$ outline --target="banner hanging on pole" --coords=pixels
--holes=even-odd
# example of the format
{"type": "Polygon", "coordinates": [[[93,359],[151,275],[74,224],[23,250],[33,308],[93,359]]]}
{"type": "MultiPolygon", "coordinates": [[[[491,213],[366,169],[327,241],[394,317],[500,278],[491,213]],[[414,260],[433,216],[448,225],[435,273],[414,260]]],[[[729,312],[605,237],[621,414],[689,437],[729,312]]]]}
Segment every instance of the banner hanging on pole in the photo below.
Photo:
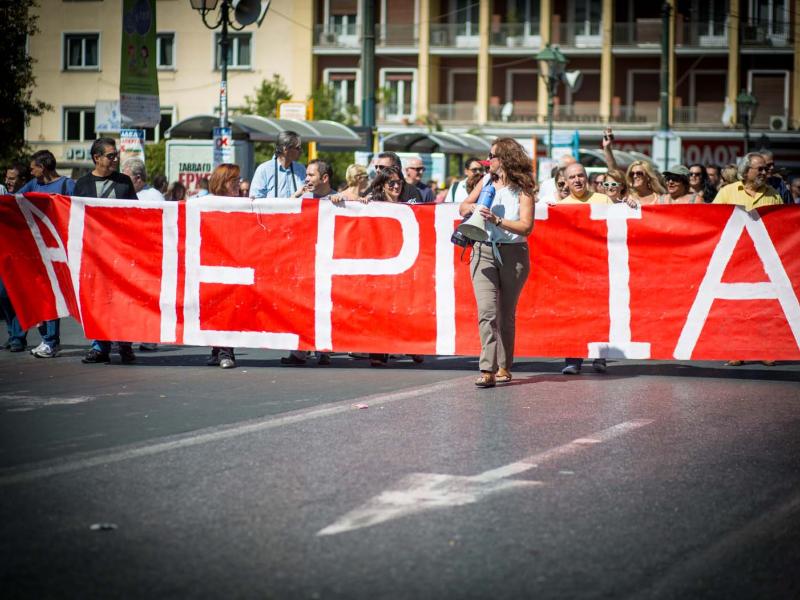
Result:
{"type": "Polygon", "coordinates": [[[120,103],[121,123],[122,127],[156,127],[160,121],[160,109],[156,59],[156,0],[123,0],[123,18],[120,75],[120,103]]]}

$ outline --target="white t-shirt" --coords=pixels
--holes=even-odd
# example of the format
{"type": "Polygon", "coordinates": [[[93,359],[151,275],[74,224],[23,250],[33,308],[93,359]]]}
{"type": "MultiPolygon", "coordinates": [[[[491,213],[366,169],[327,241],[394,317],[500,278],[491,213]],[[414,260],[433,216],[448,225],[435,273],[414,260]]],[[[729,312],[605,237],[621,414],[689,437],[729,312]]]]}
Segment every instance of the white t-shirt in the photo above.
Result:
{"type": "Polygon", "coordinates": [[[137,194],[137,198],[140,200],[164,201],[164,197],[157,189],[147,186],[140,190],[137,194]]]}

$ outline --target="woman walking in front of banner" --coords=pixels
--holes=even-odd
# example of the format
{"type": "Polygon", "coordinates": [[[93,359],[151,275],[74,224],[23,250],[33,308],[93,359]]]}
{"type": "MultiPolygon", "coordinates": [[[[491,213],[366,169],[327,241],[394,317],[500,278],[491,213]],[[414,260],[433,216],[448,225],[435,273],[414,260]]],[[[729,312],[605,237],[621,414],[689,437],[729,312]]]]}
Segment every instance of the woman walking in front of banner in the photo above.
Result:
{"type": "Polygon", "coordinates": [[[468,216],[478,210],[485,221],[488,241],[474,243],[470,266],[473,287],[477,303],[481,350],[479,364],[481,374],[474,384],[481,388],[494,387],[497,382],[510,382],[514,350],[516,308],[520,294],[529,274],[530,264],[527,237],[532,231],[534,220],[534,206],[537,191],[533,176],[530,158],[520,144],[511,138],[498,138],[493,142],[489,156],[489,172],[481,185],[477,185],[459,208],[461,216],[468,216]],[[476,203],[484,186],[495,187],[495,198],[490,208],[476,203]]]}

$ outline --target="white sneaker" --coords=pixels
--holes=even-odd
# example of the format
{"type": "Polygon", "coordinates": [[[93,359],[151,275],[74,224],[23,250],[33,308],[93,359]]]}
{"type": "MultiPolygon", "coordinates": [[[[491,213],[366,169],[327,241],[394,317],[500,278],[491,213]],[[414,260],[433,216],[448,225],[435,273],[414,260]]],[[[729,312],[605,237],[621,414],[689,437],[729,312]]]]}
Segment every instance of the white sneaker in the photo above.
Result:
{"type": "Polygon", "coordinates": [[[37,352],[41,351],[45,348],[47,348],[47,344],[43,342],[42,342],[36,347],[31,349],[30,352],[32,355],[36,355],[37,352]]]}
{"type": "Polygon", "coordinates": [[[580,374],[581,368],[577,365],[573,364],[569,364],[562,369],[560,373],[567,375],[575,375],[580,374]]]}
{"type": "Polygon", "coordinates": [[[33,356],[40,358],[53,358],[57,356],[61,348],[57,345],[51,347],[43,342],[32,351],[33,356]]]}

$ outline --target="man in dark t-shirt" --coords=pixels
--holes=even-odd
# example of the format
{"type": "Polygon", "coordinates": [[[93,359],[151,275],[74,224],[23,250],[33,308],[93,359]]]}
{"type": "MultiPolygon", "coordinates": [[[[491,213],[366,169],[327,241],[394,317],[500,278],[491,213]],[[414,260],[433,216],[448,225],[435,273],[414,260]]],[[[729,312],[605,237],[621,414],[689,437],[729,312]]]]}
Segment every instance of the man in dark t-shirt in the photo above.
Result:
{"type": "MultiPolygon", "coordinates": [[[[74,196],[81,197],[137,200],[137,195],[132,180],[128,176],[118,172],[119,153],[116,148],[116,143],[114,139],[105,137],[96,139],[91,148],[91,156],[95,166],[93,171],[78,179],[75,185],[74,196]]],[[[94,340],[90,349],[81,361],[85,363],[110,363],[110,354],[112,342],[103,340],[94,340]]],[[[135,361],[135,356],[132,349],[132,342],[118,341],[120,359],[123,364],[128,364],[135,361]]]]}

